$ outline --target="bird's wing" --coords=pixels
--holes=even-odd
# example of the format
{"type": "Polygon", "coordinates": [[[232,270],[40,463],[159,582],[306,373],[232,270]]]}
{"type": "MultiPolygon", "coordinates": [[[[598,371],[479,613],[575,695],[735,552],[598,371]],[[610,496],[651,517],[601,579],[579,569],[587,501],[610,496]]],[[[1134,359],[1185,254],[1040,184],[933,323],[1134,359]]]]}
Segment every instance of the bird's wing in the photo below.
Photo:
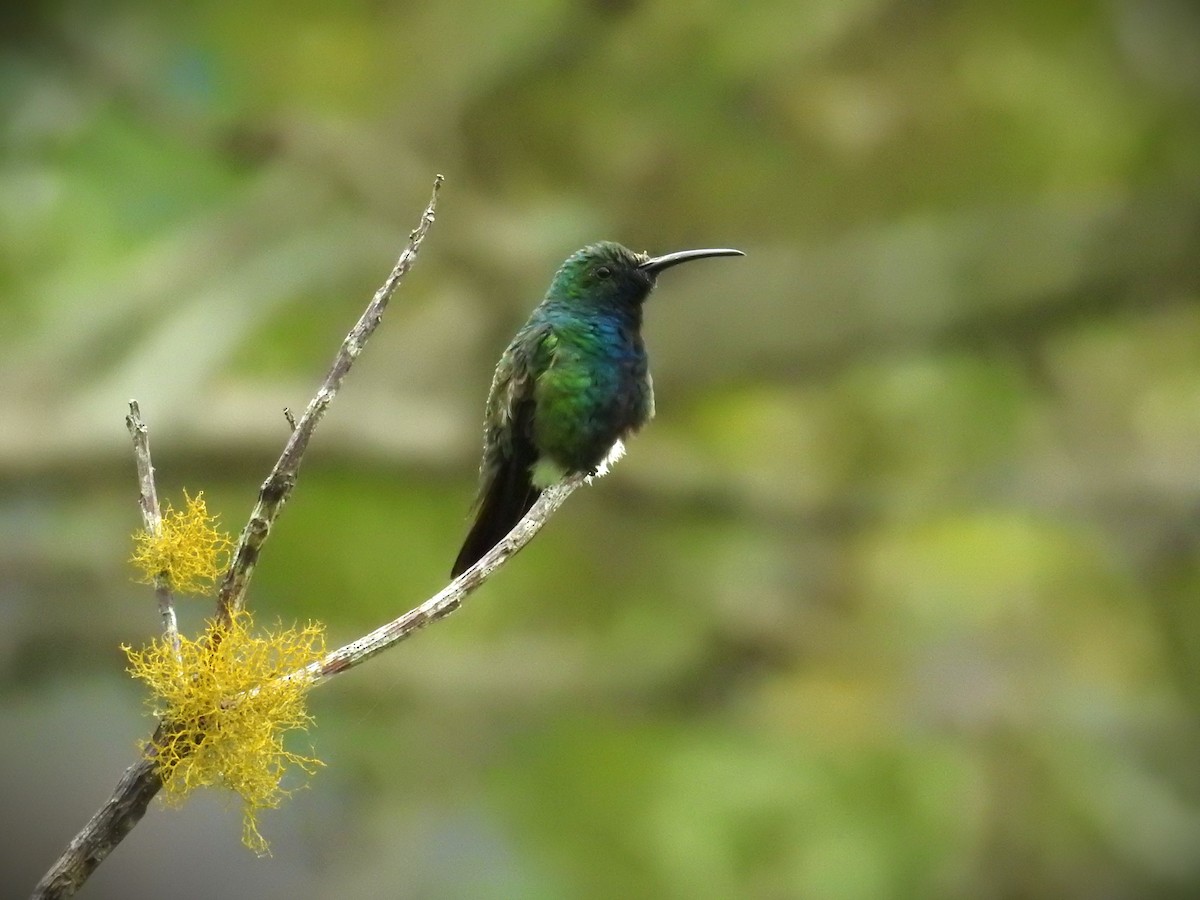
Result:
{"type": "Polygon", "coordinates": [[[496,369],[487,404],[486,417],[485,454],[482,474],[486,480],[487,470],[515,457],[537,456],[532,444],[533,433],[534,394],[537,379],[552,363],[559,341],[547,323],[521,329],[504,353],[496,369]]]}
{"type": "Polygon", "coordinates": [[[557,341],[549,326],[539,326],[532,329],[523,329],[503,355],[497,367],[488,400],[485,444],[474,521],[450,573],[455,577],[479,559],[508,533],[533,505],[541,491],[533,484],[531,470],[539,457],[533,439],[534,391],[538,375],[552,361],[557,341]]]}

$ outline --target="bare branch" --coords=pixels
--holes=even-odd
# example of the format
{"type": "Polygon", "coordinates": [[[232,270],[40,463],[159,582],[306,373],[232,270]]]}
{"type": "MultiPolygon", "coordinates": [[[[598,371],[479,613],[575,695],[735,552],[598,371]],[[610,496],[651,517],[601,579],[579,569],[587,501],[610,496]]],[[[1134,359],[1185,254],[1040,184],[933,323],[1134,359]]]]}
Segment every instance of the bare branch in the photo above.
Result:
{"type": "MultiPolygon", "coordinates": [[[[139,505],[141,509],[145,528],[152,535],[157,535],[161,528],[161,514],[156,491],[154,474],[149,445],[148,429],[141,416],[137,400],[130,400],[126,424],[132,439],[139,480],[139,505]]],[[[165,635],[178,659],[180,652],[180,642],[173,594],[169,580],[164,572],[154,575],[154,588],[165,635]]]]}
{"type": "Polygon", "coordinates": [[[437,195],[444,179],[439,174],[435,179],[432,196],[417,227],[410,233],[408,242],[396,264],[340,347],[329,373],[296,425],[281,455],[260,490],[258,500],[234,550],[230,566],[220,586],[217,609],[218,621],[227,624],[244,605],[246,590],[269,532],[294,488],[301,460],[314,430],[338,391],[346,375],[378,325],[392,295],[414,262],[421,245],[434,221],[437,195]]]}
{"type": "Polygon", "coordinates": [[[445,617],[460,607],[464,599],[481,585],[500,567],[532,540],[549,518],[588,477],[576,474],[546,489],[529,511],[504,539],[439,593],[391,622],[327,655],[324,659],[300,671],[290,674],[286,678],[307,677],[319,682],[354,667],[407,638],[427,625],[445,617]]]}

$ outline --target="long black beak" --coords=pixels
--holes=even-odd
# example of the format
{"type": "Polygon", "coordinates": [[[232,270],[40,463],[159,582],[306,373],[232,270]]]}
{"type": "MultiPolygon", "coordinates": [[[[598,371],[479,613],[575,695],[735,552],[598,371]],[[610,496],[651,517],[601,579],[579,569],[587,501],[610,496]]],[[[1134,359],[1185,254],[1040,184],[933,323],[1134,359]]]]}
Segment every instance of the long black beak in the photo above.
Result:
{"type": "Polygon", "coordinates": [[[648,259],[639,265],[640,269],[654,275],[666,269],[681,263],[702,258],[725,256],[744,256],[744,252],[734,249],[721,248],[723,249],[697,249],[680,251],[648,259]]]}

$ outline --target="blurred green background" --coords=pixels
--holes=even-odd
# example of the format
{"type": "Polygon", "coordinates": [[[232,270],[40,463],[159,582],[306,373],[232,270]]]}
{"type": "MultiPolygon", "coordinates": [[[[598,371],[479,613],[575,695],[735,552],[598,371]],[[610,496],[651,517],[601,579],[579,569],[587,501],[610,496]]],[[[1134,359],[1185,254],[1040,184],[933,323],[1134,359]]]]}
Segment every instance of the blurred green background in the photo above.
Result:
{"type": "MultiPolygon", "coordinates": [[[[130,581],[130,533],[140,524],[124,404],[142,401],[165,499],[200,490],[237,532],[288,432],[281,408],[301,409],[417,219],[436,171],[447,175],[437,224],[416,267],[318,434],[250,592],[259,620],[321,618],[340,644],[440,589],[466,526],[490,368],[567,253],[601,237],[658,253],[695,246],[740,246],[748,258],[672,271],[646,309],[659,415],[611,476],[574,496],[541,536],[453,618],[314,694],[314,748],[328,766],[262,825],[275,856],[261,861],[240,846],[239,810],[218,795],[150,813],[91,880],[84,897],[721,898],[1200,897],[1200,14],[1189,0],[637,2],[102,3],[65,1],[7,9],[0,21],[0,788],[7,811],[0,881],[22,896],[110,791],[151,726],[118,645],[144,643],[159,627],[151,591],[130,581]]],[[[206,599],[181,609],[190,630],[212,609],[206,599]]]]}

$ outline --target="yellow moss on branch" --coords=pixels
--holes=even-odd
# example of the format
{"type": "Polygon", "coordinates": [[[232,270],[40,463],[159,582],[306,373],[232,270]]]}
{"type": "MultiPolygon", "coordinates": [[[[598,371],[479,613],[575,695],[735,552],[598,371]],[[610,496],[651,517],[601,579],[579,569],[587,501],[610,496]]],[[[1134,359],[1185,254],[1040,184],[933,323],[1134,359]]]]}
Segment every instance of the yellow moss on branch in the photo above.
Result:
{"type": "Polygon", "coordinates": [[[284,748],[285,733],[308,728],[312,721],[305,706],[310,679],[283,677],[325,656],[324,626],[312,622],[300,629],[279,628],[260,637],[253,635],[251,614],[240,611],[227,628],[210,622],[206,634],[195,641],[181,635],[178,659],[168,641],[160,639],[140,651],[125,647],[131,675],[147,683],[153,693],[147,704],[168,723],[162,743],[142,750],[155,753],[167,802],[182,802],[194,788],[219,785],[240,794],[243,804],[243,842],[262,854],[269,849],[258,829],[258,812],[277,807],[290,792],[281,786],[282,775],[291,766],[311,775],[321,761],[284,748]]]}
{"type": "Polygon", "coordinates": [[[135,548],[131,561],[140,572],[138,581],[152,584],[160,577],[165,579],[174,590],[184,593],[203,593],[225,568],[232,544],[228,535],[216,529],[217,517],[208,515],[202,491],[192,498],[184,491],[185,508],[178,512],[168,504],[156,533],[143,529],[134,534],[135,548]]]}

